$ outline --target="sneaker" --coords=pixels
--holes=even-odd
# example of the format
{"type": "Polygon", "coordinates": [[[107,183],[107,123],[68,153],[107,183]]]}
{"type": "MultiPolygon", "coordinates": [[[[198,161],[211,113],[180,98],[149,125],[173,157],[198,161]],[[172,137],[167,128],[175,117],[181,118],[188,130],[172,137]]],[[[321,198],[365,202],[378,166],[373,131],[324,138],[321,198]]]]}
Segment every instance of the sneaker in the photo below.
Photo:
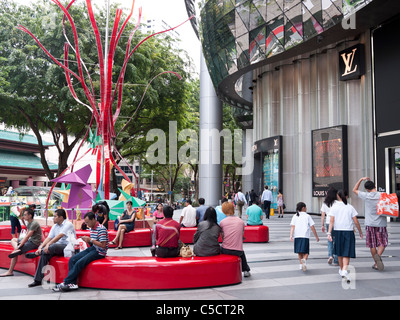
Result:
{"type": "Polygon", "coordinates": [[[301,259],[301,261],[302,271],[305,272],[307,270],[306,261],[305,259],[301,259]]]}
{"type": "Polygon", "coordinates": [[[70,283],[72,284],[65,284],[61,287],[61,291],[65,292],[69,291],[76,290],[79,288],[77,284],[76,284],[70,283]]]}
{"type": "Polygon", "coordinates": [[[346,281],[348,283],[352,282],[351,281],[351,279],[348,271],[346,270],[340,270],[340,272],[342,279],[346,281]]]}
{"type": "Polygon", "coordinates": [[[57,285],[51,290],[55,292],[60,292],[62,287],[64,286],[64,283],[61,283],[57,285]]]}
{"type": "Polygon", "coordinates": [[[329,265],[332,265],[334,259],[331,255],[331,257],[329,257],[328,262],[329,265]]]}
{"type": "Polygon", "coordinates": [[[152,247],[150,248],[151,254],[154,258],[156,254],[156,248],[154,247],[152,247]]]}
{"type": "Polygon", "coordinates": [[[244,271],[244,277],[250,277],[251,275],[249,271],[244,271]]]}

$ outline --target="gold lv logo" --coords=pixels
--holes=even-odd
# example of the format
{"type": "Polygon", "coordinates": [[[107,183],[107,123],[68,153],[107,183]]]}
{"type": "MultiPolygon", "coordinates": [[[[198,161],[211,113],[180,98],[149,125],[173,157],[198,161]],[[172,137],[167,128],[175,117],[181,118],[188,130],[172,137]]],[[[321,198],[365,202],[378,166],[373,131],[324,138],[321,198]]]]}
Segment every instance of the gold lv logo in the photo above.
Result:
{"type": "Polygon", "coordinates": [[[341,75],[344,76],[353,73],[357,70],[357,63],[353,68],[353,63],[355,54],[357,50],[357,48],[354,48],[351,52],[346,54],[346,53],[341,54],[341,56],[345,65],[345,69],[343,74],[341,75]]]}

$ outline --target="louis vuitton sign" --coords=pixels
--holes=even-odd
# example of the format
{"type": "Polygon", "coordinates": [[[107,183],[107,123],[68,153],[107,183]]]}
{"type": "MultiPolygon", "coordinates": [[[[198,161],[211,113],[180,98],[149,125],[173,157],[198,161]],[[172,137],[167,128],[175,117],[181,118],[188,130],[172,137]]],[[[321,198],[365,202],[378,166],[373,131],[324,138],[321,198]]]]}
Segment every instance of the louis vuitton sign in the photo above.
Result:
{"type": "Polygon", "coordinates": [[[340,81],[345,81],[349,80],[358,79],[365,73],[365,53],[363,44],[358,44],[339,52],[339,63],[340,81]]]}

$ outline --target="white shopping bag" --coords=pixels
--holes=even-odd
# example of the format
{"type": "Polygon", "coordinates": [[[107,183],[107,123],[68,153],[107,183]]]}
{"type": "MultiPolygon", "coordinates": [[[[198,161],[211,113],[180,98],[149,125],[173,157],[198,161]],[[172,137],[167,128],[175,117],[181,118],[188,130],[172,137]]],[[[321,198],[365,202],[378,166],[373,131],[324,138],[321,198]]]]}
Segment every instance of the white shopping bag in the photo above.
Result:
{"type": "Polygon", "coordinates": [[[73,256],[75,249],[74,251],[74,246],[76,241],[75,236],[73,232],[69,232],[67,236],[68,243],[66,247],[65,247],[63,251],[64,251],[64,257],[72,257],[72,254],[73,256]]]}

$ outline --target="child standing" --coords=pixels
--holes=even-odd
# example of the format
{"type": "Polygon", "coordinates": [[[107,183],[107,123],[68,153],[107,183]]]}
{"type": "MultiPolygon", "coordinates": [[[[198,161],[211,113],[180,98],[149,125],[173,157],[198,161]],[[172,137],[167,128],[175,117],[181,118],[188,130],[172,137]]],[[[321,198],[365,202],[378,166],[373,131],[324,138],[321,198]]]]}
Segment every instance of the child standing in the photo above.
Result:
{"type": "Polygon", "coordinates": [[[319,239],[316,230],[314,226],[314,222],[310,215],[307,214],[307,208],[305,203],[299,202],[296,206],[296,213],[293,217],[291,221],[291,226],[290,237],[291,241],[294,241],[294,252],[298,254],[299,259],[300,263],[300,268],[304,273],[307,269],[306,264],[309,254],[309,245],[310,229],[312,230],[315,237],[318,243],[319,239]]]}

